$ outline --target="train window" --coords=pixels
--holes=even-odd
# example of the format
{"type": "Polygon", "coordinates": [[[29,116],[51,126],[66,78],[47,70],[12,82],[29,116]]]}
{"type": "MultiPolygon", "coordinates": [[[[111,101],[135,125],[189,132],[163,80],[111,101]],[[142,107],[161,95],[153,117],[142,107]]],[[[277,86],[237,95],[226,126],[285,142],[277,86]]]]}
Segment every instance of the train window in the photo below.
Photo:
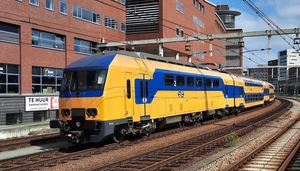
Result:
{"type": "Polygon", "coordinates": [[[184,76],[176,76],[176,80],[177,86],[184,86],[184,76]]]}
{"type": "Polygon", "coordinates": [[[173,86],[174,84],[174,80],[173,75],[169,74],[165,74],[164,77],[164,81],[165,85],[169,86],[173,86]]]}
{"type": "Polygon", "coordinates": [[[196,78],[196,85],[197,87],[201,87],[202,85],[202,78],[196,78]]]}
{"type": "Polygon", "coordinates": [[[126,95],[129,100],[131,97],[131,91],[129,90],[131,90],[130,86],[131,88],[130,84],[130,80],[128,78],[126,82],[127,87],[127,91],[126,95]]]}
{"type": "Polygon", "coordinates": [[[213,80],[213,87],[219,87],[219,80],[213,80]]]}
{"type": "Polygon", "coordinates": [[[209,79],[205,79],[205,86],[208,87],[212,87],[211,80],[209,79]]]}
{"type": "Polygon", "coordinates": [[[194,78],[192,77],[187,77],[187,85],[190,86],[194,86],[194,78]]]}

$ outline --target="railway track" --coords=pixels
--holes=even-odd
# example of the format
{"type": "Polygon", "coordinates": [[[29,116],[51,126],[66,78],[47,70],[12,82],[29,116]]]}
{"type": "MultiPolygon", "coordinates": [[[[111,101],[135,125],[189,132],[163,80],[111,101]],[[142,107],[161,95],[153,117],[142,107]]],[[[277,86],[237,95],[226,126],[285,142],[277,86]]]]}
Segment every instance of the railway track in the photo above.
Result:
{"type": "MultiPolygon", "coordinates": [[[[24,137],[16,138],[12,138],[1,140],[0,141],[0,152],[12,150],[14,150],[27,147],[34,145],[38,145],[42,144],[55,142],[60,141],[59,137],[59,133],[50,133],[52,134],[48,134],[33,136],[24,137]]],[[[169,131],[164,134],[166,135],[176,133],[180,131],[184,131],[190,129],[190,127],[182,127],[184,128],[169,130],[169,131]]],[[[217,119],[213,119],[215,120],[209,120],[202,123],[202,124],[206,125],[218,122],[219,120],[217,119]]],[[[239,115],[243,115],[254,111],[258,109],[250,109],[239,114],[239,115]]],[[[228,119],[229,119],[236,116],[232,115],[228,115],[230,116],[226,116],[221,120],[228,119]]],[[[156,137],[156,135],[154,133],[152,136],[151,134],[151,139],[156,137]]],[[[142,141],[146,139],[144,137],[144,139],[142,141]]],[[[160,136],[162,135],[157,135],[160,136]]]]}
{"type": "MultiPolygon", "coordinates": [[[[85,146],[81,148],[77,147],[70,147],[64,148],[57,150],[51,150],[37,154],[23,156],[17,157],[19,158],[8,159],[0,161],[0,169],[5,170],[11,170],[34,169],[39,169],[42,167],[49,167],[57,165],[59,163],[64,163],[73,160],[81,159],[109,151],[109,152],[136,144],[142,141],[147,141],[150,137],[153,141],[153,139],[168,135],[173,134],[177,131],[181,132],[192,128],[187,127],[186,128],[182,128],[160,132],[154,134],[149,137],[144,137],[134,140],[126,141],[120,144],[109,144],[102,146],[93,147],[93,144],[89,147],[85,146]]],[[[262,120],[263,115],[255,119],[251,119],[242,123],[225,127],[216,131],[211,132],[197,137],[190,140],[190,145],[183,145],[190,148],[183,151],[200,151],[196,155],[198,159],[205,154],[214,152],[210,149],[218,149],[222,148],[220,144],[214,143],[212,139],[216,139],[217,135],[220,137],[218,141],[223,142],[225,137],[222,138],[222,136],[234,131],[238,132],[241,135],[247,133],[251,129],[253,129],[253,124],[258,125],[264,123],[257,123],[257,121],[262,120]],[[210,144],[212,146],[202,146],[202,150],[198,146],[197,142],[201,142],[200,146],[206,143],[210,144]],[[205,140],[210,138],[210,142],[205,140]],[[243,129],[243,131],[239,131],[239,129],[243,129]],[[249,124],[252,126],[245,126],[249,124]]],[[[182,142],[177,144],[175,147],[176,151],[181,143],[185,144],[188,142],[182,142]]],[[[178,154],[183,155],[181,150],[174,152],[178,154]]],[[[162,160],[168,163],[171,159],[165,158],[167,159],[162,160]]],[[[174,153],[170,152],[169,155],[175,156],[174,153]]],[[[161,149],[156,152],[163,151],[161,149]]],[[[147,166],[151,165],[148,162],[147,166]]],[[[264,116],[268,115],[267,112],[264,116]]],[[[175,157],[172,158],[176,161],[175,157]]],[[[151,158],[148,155],[147,158],[151,158]]],[[[97,167],[96,170],[100,170],[97,167]]],[[[266,120],[270,120],[270,118],[266,120]]]]}
{"type": "Polygon", "coordinates": [[[285,160],[281,166],[278,170],[279,171],[299,171],[300,169],[300,141],[299,141],[287,158],[285,160]]]}
{"type": "MultiPolygon", "coordinates": [[[[290,162],[293,160],[297,161],[297,156],[295,157],[299,148],[300,132],[300,125],[299,118],[296,118],[289,124],[283,128],[276,134],[262,144],[242,159],[231,166],[226,171],[231,171],[240,170],[238,171],[247,170],[278,170],[282,171],[295,169],[299,170],[300,168],[299,161],[298,166],[294,163],[298,162],[290,162]]],[[[300,152],[297,153],[300,155],[300,152]]],[[[300,160],[298,157],[298,161],[300,160]]]]}
{"type": "Polygon", "coordinates": [[[148,170],[172,170],[176,169],[185,168],[191,161],[195,161],[200,160],[204,157],[208,156],[209,154],[222,149],[225,143],[224,141],[226,136],[227,135],[233,132],[237,133],[238,136],[242,136],[252,130],[257,126],[262,125],[278,117],[284,112],[286,112],[291,104],[290,102],[284,101],[276,111],[277,112],[271,111],[272,115],[267,114],[257,117],[248,120],[238,124],[230,126],[228,126],[213,132],[187,140],[183,141],[179,143],[170,145],[170,146],[140,155],[135,156],[103,166],[95,168],[94,170],[148,170]]]}
{"type": "Polygon", "coordinates": [[[13,138],[2,140],[0,140],[0,152],[6,151],[13,150],[21,148],[28,147],[34,145],[38,145],[48,143],[55,142],[59,141],[59,134],[57,133],[51,133],[53,134],[49,134],[33,136],[17,138],[13,138]]]}

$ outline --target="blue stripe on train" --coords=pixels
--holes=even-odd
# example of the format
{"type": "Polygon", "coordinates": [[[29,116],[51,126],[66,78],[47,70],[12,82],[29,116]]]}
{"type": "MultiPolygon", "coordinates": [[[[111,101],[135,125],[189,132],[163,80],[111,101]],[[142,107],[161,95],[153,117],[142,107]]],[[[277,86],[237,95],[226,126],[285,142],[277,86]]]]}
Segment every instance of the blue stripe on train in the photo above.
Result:
{"type": "Polygon", "coordinates": [[[142,104],[145,99],[146,99],[146,103],[151,103],[153,99],[155,94],[159,91],[172,91],[179,94],[182,92],[191,91],[222,91],[224,96],[224,98],[229,98],[240,97],[244,97],[244,91],[243,87],[236,87],[232,85],[227,86],[227,90],[221,77],[206,75],[198,74],[194,74],[182,72],[173,71],[158,69],[156,69],[151,80],[135,79],[135,98],[136,104],[142,104]],[[194,85],[192,86],[187,86],[186,82],[185,84],[184,86],[165,85],[165,77],[164,79],[165,74],[169,74],[174,76],[173,78],[176,82],[176,76],[185,76],[184,80],[186,81],[188,79],[185,77],[189,76],[194,78],[194,85]],[[219,81],[219,86],[217,87],[205,87],[205,83],[204,79],[210,79],[212,83],[214,79],[219,81]],[[196,83],[196,77],[202,79],[202,86],[197,88],[196,83]],[[148,94],[145,89],[142,92],[141,88],[143,85],[143,89],[147,88],[146,87],[146,82],[148,82],[148,94]],[[227,97],[225,97],[226,95],[226,91],[227,93],[227,97]]]}

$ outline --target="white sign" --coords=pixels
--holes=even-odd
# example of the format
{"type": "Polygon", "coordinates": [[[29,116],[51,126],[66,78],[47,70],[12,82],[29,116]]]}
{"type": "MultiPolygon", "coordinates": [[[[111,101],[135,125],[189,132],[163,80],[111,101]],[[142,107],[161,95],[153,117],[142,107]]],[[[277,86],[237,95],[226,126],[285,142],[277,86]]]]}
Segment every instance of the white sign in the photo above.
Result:
{"type": "Polygon", "coordinates": [[[26,97],[26,99],[25,106],[26,104],[25,110],[28,111],[32,111],[49,110],[58,109],[59,107],[59,97],[54,97],[48,96],[50,97],[26,97]]]}

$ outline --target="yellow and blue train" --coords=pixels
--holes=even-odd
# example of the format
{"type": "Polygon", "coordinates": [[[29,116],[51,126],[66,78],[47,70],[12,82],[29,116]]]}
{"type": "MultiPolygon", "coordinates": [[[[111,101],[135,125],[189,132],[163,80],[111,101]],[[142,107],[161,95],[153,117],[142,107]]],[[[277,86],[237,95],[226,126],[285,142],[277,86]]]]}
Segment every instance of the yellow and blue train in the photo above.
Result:
{"type": "Polygon", "coordinates": [[[60,128],[60,136],[62,140],[74,143],[95,142],[100,142],[112,136],[116,142],[122,141],[123,137],[129,134],[149,134],[156,129],[171,124],[178,123],[182,126],[186,124],[200,123],[203,118],[212,116],[217,117],[242,111],[243,109],[268,103],[274,100],[274,86],[266,82],[222,71],[211,70],[203,66],[145,53],[122,51],[113,51],[109,52],[96,54],[85,57],[74,62],[67,66],[64,70],[59,98],[59,119],[50,121],[50,128],[60,128]]]}

